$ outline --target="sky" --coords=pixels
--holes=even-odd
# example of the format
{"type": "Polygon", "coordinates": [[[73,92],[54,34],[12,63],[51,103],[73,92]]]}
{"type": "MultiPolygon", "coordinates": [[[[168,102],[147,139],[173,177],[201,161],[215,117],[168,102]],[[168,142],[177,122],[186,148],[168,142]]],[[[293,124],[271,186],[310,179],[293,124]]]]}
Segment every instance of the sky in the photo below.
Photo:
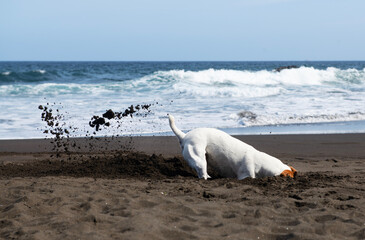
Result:
{"type": "Polygon", "coordinates": [[[64,0],[60,1],[40,0],[0,0],[0,61],[255,61],[296,60],[365,60],[365,0],[203,0],[135,0],[131,1],[117,0],[64,0]]]}

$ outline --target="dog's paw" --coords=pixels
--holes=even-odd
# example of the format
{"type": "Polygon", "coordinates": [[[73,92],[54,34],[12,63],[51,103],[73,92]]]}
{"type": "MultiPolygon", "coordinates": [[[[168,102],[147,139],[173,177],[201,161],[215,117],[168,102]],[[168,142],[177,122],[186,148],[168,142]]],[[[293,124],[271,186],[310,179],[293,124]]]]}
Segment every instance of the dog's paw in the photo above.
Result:
{"type": "Polygon", "coordinates": [[[206,175],[202,177],[206,180],[212,177],[208,176],[210,175],[206,175]]]}

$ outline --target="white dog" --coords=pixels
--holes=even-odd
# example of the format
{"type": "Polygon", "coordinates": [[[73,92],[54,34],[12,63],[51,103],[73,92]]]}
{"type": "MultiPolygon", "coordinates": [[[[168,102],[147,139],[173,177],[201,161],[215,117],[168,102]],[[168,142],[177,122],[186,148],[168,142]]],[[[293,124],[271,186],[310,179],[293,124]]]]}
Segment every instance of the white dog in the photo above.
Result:
{"type": "Polygon", "coordinates": [[[177,128],[173,116],[169,114],[169,121],[171,129],[179,139],[184,159],[188,162],[189,166],[196,170],[198,177],[206,179],[210,177],[207,172],[207,163],[225,177],[237,178],[240,180],[249,177],[253,178],[275,176],[279,175],[293,177],[298,173],[295,169],[286,165],[276,158],[257,150],[253,147],[235,138],[220,130],[209,128],[198,128],[191,131],[186,134],[177,128]]]}

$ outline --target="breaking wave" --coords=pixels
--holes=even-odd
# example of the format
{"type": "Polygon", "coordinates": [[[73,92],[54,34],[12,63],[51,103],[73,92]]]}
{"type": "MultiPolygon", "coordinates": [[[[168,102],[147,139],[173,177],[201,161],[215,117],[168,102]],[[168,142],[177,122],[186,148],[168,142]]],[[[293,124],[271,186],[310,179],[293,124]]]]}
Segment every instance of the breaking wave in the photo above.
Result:
{"type": "MultiPolygon", "coordinates": [[[[108,108],[118,109],[139,102],[158,102],[169,108],[156,111],[143,121],[144,125],[140,127],[141,132],[158,132],[171,131],[166,124],[166,110],[179,119],[179,128],[186,130],[198,127],[237,128],[255,126],[263,126],[365,120],[365,63],[319,63],[309,66],[274,71],[279,63],[207,63],[71,63],[0,63],[0,113],[3,117],[0,121],[2,136],[12,136],[8,129],[18,129],[20,135],[25,127],[33,134],[38,123],[38,113],[34,113],[37,106],[46,102],[62,102],[66,108],[77,107],[72,114],[72,119],[76,122],[84,122],[79,113],[80,109],[85,112],[104,111],[108,108]],[[18,119],[23,114],[24,118],[18,119]],[[7,119],[15,119],[13,122],[7,119]]],[[[131,126],[134,132],[137,127],[131,126]]]]}
{"type": "Polygon", "coordinates": [[[210,86],[230,86],[253,85],[259,86],[276,85],[321,85],[325,83],[365,83],[365,69],[361,70],[353,69],[342,70],[337,68],[330,67],[324,70],[316,69],[312,67],[301,67],[296,69],[286,69],[279,72],[267,70],[256,71],[242,70],[221,70],[211,69],[199,71],[172,70],[170,71],[158,71],[141,79],[147,82],[152,81],[167,82],[165,81],[185,82],[193,84],[198,84],[210,86]]]}

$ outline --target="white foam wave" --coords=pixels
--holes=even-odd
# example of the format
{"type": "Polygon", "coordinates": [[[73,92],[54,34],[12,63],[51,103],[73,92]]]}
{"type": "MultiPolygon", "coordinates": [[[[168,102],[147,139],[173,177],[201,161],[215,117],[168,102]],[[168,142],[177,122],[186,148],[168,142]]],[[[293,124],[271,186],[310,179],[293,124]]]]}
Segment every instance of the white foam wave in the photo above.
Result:
{"type": "Polygon", "coordinates": [[[311,67],[301,67],[296,69],[285,69],[279,72],[264,70],[259,71],[237,70],[220,70],[212,69],[197,71],[174,70],[166,71],[159,71],[141,78],[133,82],[133,86],[138,89],[145,89],[148,91],[156,90],[160,91],[163,87],[170,88],[165,91],[171,90],[173,94],[185,95],[188,97],[240,97],[249,98],[274,96],[283,93],[288,90],[291,91],[295,88],[299,90],[302,87],[313,88],[322,87],[336,87],[335,91],[342,91],[342,89],[346,89],[350,86],[364,88],[365,86],[365,69],[362,70],[352,69],[343,70],[331,67],[322,70],[311,67]]]}
{"type": "Polygon", "coordinates": [[[3,96],[29,96],[46,95],[53,96],[71,94],[75,94],[84,95],[84,97],[95,95],[116,93],[122,91],[122,87],[116,84],[114,85],[82,84],[71,83],[67,84],[46,83],[40,84],[22,84],[4,85],[0,86],[0,94],[3,96]]]}
{"type": "Polygon", "coordinates": [[[39,70],[35,70],[32,72],[37,72],[43,74],[47,73],[46,72],[46,70],[38,69],[39,70]]]}
{"type": "Polygon", "coordinates": [[[40,79],[43,81],[15,81],[10,83],[5,81],[0,86],[0,113],[3,117],[0,121],[0,137],[9,138],[15,132],[8,129],[16,129],[15,136],[22,136],[27,133],[27,137],[43,137],[39,130],[43,124],[39,119],[39,113],[37,106],[46,102],[60,102],[69,115],[69,121],[80,129],[80,137],[83,130],[90,130],[87,123],[92,115],[101,113],[107,109],[122,110],[132,104],[158,102],[162,105],[160,109],[156,107],[148,117],[128,119],[123,124],[123,133],[170,132],[167,122],[166,113],[174,114],[178,121],[180,128],[186,130],[199,127],[238,128],[245,126],[268,126],[347,121],[365,120],[365,70],[349,69],[343,70],[331,67],[321,70],[309,67],[303,67],[296,69],[285,69],[279,72],[267,70],[256,71],[223,69],[219,70],[211,69],[196,71],[175,70],[167,71],[158,71],[137,79],[118,81],[104,81],[99,78],[75,80],[52,78],[53,71],[49,69],[47,74],[43,67],[37,67],[38,70],[18,73],[0,72],[3,75],[19,75],[20,78],[40,79]],[[41,74],[51,75],[45,81],[41,74]],[[237,115],[241,110],[247,110],[242,115],[237,115]],[[80,115],[80,108],[85,113],[80,115]],[[6,121],[10,119],[15,121],[6,121]]]}
{"type": "Polygon", "coordinates": [[[278,85],[320,85],[331,82],[340,82],[347,83],[351,82],[358,83],[365,83],[365,69],[361,70],[353,69],[342,70],[337,68],[330,67],[326,69],[322,70],[311,67],[301,67],[296,69],[286,69],[279,72],[264,70],[259,71],[237,70],[220,70],[212,69],[197,71],[174,70],[166,71],[159,71],[145,77],[141,78],[142,81],[149,82],[155,81],[159,82],[166,81],[182,82],[186,83],[203,85],[208,86],[232,86],[253,85],[257,86],[278,85]]]}
{"type": "Polygon", "coordinates": [[[195,97],[199,98],[206,97],[217,97],[221,98],[230,97],[253,98],[258,97],[264,97],[273,96],[279,94],[284,90],[280,87],[271,87],[263,88],[252,86],[247,86],[242,88],[234,87],[222,87],[218,88],[212,87],[196,87],[183,83],[172,86],[176,93],[187,95],[191,97],[195,97]]]}
{"type": "Polygon", "coordinates": [[[365,113],[361,112],[348,112],[346,113],[320,114],[321,113],[313,114],[290,114],[268,115],[258,115],[254,114],[255,117],[242,117],[242,114],[231,114],[230,119],[237,121],[242,125],[247,127],[256,126],[284,125],[293,124],[323,123],[339,122],[354,121],[365,120],[365,113]]]}
{"type": "MultiPolygon", "coordinates": [[[[294,89],[298,91],[302,91],[301,87],[308,87],[315,88],[324,86],[335,92],[346,92],[349,88],[360,88],[360,92],[365,86],[365,69],[361,70],[352,69],[342,70],[335,68],[328,68],[324,70],[320,70],[309,67],[302,67],[297,69],[287,69],[277,72],[264,70],[258,71],[220,70],[211,69],[198,71],[173,70],[169,71],[159,71],[141,78],[129,81],[117,82],[108,82],[97,84],[72,83],[68,84],[47,83],[22,85],[13,84],[0,86],[0,92],[5,95],[40,94],[49,94],[53,95],[64,94],[98,94],[113,93],[128,94],[133,93],[138,94],[142,94],[146,93],[160,95],[179,95],[196,98],[207,97],[217,97],[221,98],[232,97],[253,98],[274,96],[285,93],[294,89]]],[[[46,70],[35,70],[43,74],[46,70]]]]}
{"type": "Polygon", "coordinates": [[[5,71],[7,72],[2,72],[2,75],[7,76],[11,74],[11,72],[9,71],[5,71]]]}

